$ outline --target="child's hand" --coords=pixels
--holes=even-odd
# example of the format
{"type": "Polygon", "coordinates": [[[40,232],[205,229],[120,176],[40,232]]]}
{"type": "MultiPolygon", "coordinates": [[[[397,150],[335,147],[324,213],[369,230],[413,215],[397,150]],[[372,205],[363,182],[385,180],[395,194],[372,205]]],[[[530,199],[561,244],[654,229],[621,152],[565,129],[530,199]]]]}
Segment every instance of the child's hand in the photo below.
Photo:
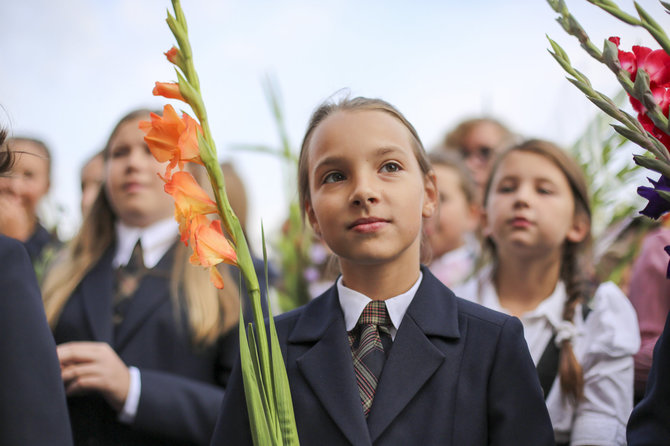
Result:
{"type": "Polygon", "coordinates": [[[61,368],[62,379],[65,384],[67,396],[91,392],[100,392],[115,411],[120,411],[123,407],[127,396],[130,382],[130,376],[129,369],[116,353],[107,343],[97,342],[69,342],[57,346],[57,352],[61,368]]]}

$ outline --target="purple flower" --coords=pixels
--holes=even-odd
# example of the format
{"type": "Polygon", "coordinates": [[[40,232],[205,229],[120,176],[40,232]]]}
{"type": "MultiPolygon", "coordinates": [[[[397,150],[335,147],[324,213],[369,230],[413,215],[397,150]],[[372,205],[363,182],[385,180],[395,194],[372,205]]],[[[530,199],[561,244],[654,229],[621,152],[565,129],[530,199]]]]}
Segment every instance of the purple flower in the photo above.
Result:
{"type": "Polygon", "coordinates": [[[648,179],[654,187],[654,188],[642,186],[638,187],[637,192],[638,194],[649,201],[647,205],[640,213],[654,219],[658,218],[662,215],[670,210],[670,202],[661,197],[656,190],[662,190],[670,193],[670,181],[662,175],[657,182],[654,181],[649,178],[648,179]]]}

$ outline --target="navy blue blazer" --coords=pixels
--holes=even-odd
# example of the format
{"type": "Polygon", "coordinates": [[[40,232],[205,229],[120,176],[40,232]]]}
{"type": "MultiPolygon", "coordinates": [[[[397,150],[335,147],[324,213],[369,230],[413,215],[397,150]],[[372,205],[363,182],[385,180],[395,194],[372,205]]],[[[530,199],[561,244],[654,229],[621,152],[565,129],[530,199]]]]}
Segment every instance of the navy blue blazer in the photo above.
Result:
{"type": "MultiPolygon", "coordinates": [[[[554,435],[534,366],[528,351],[520,320],[458,298],[426,269],[422,268],[423,280],[399,327],[379,382],[368,420],[363,416],[344,320],[335,286],[303,307],[275,318],[277,330],[288,373],[300,442],[305,445],[490,445],[554,445],[554,435]]],[[[239,360],[232,375],[211,445],[252,445],[240,369],[239,360]]]]}
{"type": "Polygon", "coordinates": [[[664,446],[670,444],[670,314],[668,314],[663,332],[654,347],[653,360],[647,383],[645,396],[633,410],[627,426],[627,441],[629,446],[641,445],[650,446],[664,446]]]}
{"type": "Polygon", "coordinates": [[[117,413],[98,395],[68,397],[68,402],[75,444],[118,445],[208,445],[223,397],[223,391],[239,349],[236,327],[214,345],[207,347],[195,347],[191,341],[185,313],[175,313],[173,300],[169,292],[169,280],[174,254],[174,245],[149,274],[143,278],[122,322],[115,336],[112,319],[112,303],[115,272],[112,267],[113,249],[109,249],[82,281],[65,306],[54,332],[57,344],[72,341],[98,341],[110,344],[126,365],[138,367],[141,375],[141,394],[135,420],[130,425],[119,422],[117,413]]]}
{"type": "Polygon", "coordinates": [[[0,235],[0,340],[0,436],[0,444],[9,446],[38,445],[72,445],[65,395],[54,340],[47,323],[35,274],[27,253],[22,243],[0,235]]]}

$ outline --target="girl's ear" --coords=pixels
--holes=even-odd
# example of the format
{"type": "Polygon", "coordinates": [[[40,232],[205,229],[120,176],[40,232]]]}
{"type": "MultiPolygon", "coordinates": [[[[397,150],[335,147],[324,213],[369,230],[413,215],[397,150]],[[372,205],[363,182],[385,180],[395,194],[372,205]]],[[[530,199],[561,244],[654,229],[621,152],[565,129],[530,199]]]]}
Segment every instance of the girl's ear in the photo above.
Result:
{"type": "Polygon", "coordinates": [[[425,175],[424,182],[424,197],[422,209],[422,218],[428,218],[434,215],[436,212],[438,204],[438,197],[436,177],[432,170],[427,174],[425,175]]]}
{"type": "Polygon", "coordinates": [[[306,215],[314,233],[319,237],[321,237],[321,233],[319,227],[313,208],[309,200],[305,200],[304,207],[306,215]]]}
{"type": "Polygon", "coordinates": [[[578,243],[584,240],[588,234],[591,228],[589,220],[587,216],[582,213],[576,213],[573,219],[572,225],[568,231],[566,235],[566,240],[573,243],[578,243]]]}

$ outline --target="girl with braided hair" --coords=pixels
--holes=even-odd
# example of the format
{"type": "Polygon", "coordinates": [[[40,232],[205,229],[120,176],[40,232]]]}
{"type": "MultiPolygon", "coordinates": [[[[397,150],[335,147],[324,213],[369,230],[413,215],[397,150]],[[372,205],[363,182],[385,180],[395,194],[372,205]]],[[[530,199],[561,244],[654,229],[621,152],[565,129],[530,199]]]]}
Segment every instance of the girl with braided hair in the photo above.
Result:
{"type": "Polygon", "coordinates": [[[484,194],[483,233],[486,253],[491,259],[477,276],[455,291],[459,295],[470,297],[482,305],[520,317],[524,327],[524,333],[543,388],[557,443],[574,445],[595,444],[625,444],[625,425],[633,405],[633,356],[640,344],[635,312],[625,295],[612,283],[594,284],[589,263],[591,213],[586,181],[578,165],[561,149],[548,141],[530,140],[515,146],[502,153],[494,164],[484,194]]]}

